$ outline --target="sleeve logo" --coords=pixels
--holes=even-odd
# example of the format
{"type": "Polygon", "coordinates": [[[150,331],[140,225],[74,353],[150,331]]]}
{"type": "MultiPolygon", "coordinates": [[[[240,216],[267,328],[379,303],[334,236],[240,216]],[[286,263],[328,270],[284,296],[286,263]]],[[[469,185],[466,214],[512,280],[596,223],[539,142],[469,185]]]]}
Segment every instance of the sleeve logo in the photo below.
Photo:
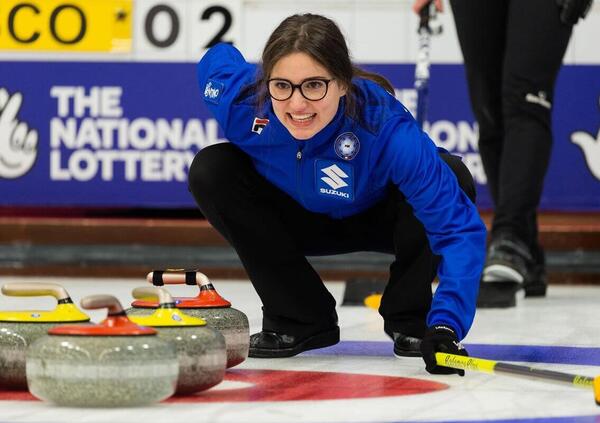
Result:
{"type": "Polygon", "coordinates": [[[266,126],[269,122],[269,119],[265,118],[263,118],[255,117],[253,123],[252,128],[252,132],[256,133],[260,135],[262,131],[266,126]]]}
{"type": "Polygon", "coordinates": [[[204,92],[204,96],[205,100],[213,103],[218,104],[221,96],[224,89],[224,85],[217,81],[212,80],[208,80],[205,86],[204,92]]]}

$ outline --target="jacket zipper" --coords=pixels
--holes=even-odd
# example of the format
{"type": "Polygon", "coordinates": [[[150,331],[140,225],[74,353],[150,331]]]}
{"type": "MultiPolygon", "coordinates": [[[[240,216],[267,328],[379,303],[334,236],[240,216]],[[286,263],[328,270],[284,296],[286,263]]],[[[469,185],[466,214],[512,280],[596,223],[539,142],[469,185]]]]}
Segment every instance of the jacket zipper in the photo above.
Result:
{"type": "Polygon", "coordinates": [[[298,149],[296,153],[296,188],[302,205],[304,205],[303,193],[302,186],[302,162],[303,154],[302,150],[304,145],[301,143],[298,145],[298,149]]]}

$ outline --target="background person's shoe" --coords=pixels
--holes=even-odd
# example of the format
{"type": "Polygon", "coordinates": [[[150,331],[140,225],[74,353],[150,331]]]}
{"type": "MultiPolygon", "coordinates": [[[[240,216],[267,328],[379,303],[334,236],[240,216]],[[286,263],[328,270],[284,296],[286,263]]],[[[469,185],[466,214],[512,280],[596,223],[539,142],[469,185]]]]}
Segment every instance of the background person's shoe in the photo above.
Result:
{"type": "Polygon", "coordinates": [[[421,357],[422,355],[420,349],[421,339],[419,338],[404,335],[400,333],[394,332],[393,335],[394,342],[394,346],[393,350],[395,356],[400,357],[421,357]]]}
{"type": "Polygon", "coordinates": [[[526,244],[510,233],[501,233],[493,238],[488,249],[487,255],[479,290],[477,301],[477,308],[506,308],[516,306],[516,299],[517,293],[521,288],[529,290],[531,296],[545,295],[545,281],[536,280],[535,270],[537,267],[532,254],[526,244]]]}
{"type": "Polygon", "coordinates": [[[535,266],[533,257],[527,245],[514,236],[508,233],[503,233],[493,238],[489,246],[483,273],[483,281],[487,282],[510,281],[520,283],[524,283],[528,276],[529,271],[535,266]]]}
{"type": "Polygon", "coordinates": [[[281,358],[294,356],[304,351],[314,349],[321,348],[337,344],[340,339],[339,326],[334,328],[320,332],[301,339],[295,336],[266,331],[262,331],[250,336],[249,357],[258,358],[281,358]]]}

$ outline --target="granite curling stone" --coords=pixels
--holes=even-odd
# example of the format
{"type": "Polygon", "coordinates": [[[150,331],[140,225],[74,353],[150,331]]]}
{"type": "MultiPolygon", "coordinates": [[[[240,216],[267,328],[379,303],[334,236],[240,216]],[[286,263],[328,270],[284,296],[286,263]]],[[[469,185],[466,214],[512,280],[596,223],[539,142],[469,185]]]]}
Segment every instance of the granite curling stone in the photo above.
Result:
{"type": "Polygon", "coordinates": [[[56,299],[58,304],[54,310],[7,311],[0,311],[0,386],[12,389],[27,390],[26,368],[26,348],[39,338],[46,335],[48,330],[56,326],[75,323],[85,323],[90,321],[89,317],[75,306],[66,290],[58,284],[46,283],[15,283],[3,285],[1,289],[3,295],[25,297],[51,296],[56,299]]]}
{"type": "Polygon", "coordinates": [[[87,326],[69,325],[49,329],[48,335],[38,339],[27,349],[26,366],[27,378],[30,392],[38,398],[61,406],[80,407],[129,407],[147,405],[166,399],[175,392],[179,368],[175,346],[159,338],[155,329],[138,326],[129,320],[117,299],[109,295],[96,295],[83,298],[80,305],[85,309],[108,308],[108,317],[99,324],[87,326]]]}
{"type": "Polygon", "coordinates": [[[166,289],[154,287],[140,287],[133,290],[132,294],[135,299],[158,300],[159,306],[150,316],[131,316],[130,320],[139,325],[156,328],[160,338],[175,345],[179,361],[179,376],[176,390],[176,394],[189,394],[209,389],[222,381],[225,373],[227,356],[224,336],[217,330],[208,326],[204,320],[186,315],[176,308],[173,298],[166,289]]]}
{"type": "MultiPolygon", "coordinates": [[[[175,284],[198,285],[200,289],[199,295],[195,297],[174,297],[177,308],[192,316],[204,319],[208,325],[220,331],[225,337],[227,352],[227,368],[231,368],[241,363],[247,358],[249,349],[249,325],[247,317],[244,313],[232,307],[230,302],[222,298],[217,292],[207,276],[198,271],[174,270],[157,271],[150,272],[147,276],[147,280],[155,286],[162,286],[166,284],[175,284]]],[[[129,316],[152,314],[152,309],[158,306],[156,301],[137,300],[132,303],[133,307],[127,310],[129,316]]]]}

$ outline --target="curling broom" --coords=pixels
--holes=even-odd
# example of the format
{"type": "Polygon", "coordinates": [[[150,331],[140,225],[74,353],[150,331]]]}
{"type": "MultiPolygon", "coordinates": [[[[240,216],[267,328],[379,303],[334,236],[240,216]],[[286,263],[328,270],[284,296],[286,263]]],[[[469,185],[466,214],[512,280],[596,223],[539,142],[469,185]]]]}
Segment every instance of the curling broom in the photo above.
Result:
{"type": "Polygon", "coordinates": [[[596,404],[600,406],[600,376],[592,377],[566,373],[555,371],[535,368],[527,366],[500,362],[486,359],[437,352],[435,356],[437,364],[441,366],[464,370],[475,371],[491,374],[506,374],[540,380],[556,382],[578,388],[587,389],[592,389],[594,393],[596,404]]]}

